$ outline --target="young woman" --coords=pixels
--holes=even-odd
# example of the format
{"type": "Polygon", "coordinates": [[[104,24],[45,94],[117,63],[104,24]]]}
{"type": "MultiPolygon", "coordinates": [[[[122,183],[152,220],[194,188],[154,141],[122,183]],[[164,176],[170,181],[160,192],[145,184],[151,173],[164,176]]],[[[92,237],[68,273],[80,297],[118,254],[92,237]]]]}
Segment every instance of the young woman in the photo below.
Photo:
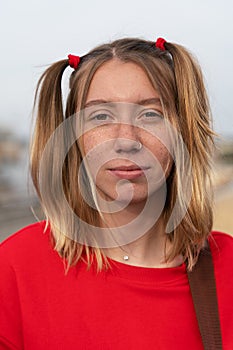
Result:
{"type": "Polygon", "coordinates": [[[233,308],[232,301],[233,283],[229,277],[232,273],[233,240],[229,235],[212,231],[212,196],[210,170],[213,141],[209,107],[201,71],[193,56],[183,47],[160,38],[156,42],[127,38],[97,47],[82,57],[70,55],[68,59],[57,62],[47,69],[39,81],[36,97],[37,115],[31,150],[31,173],[46,219],[24,228],[3,242],[0,248],[1,278],[0,293],[1,312],[0,321],[0,349],[148,349],[204,349],[196,316],[187,273],[194,268],[201,253],[209,242],[213,261],[223,348],[233,349],[233,308]],[[73,70],[70,79],[70,88],[64,112],[61,85],[63,72],[70,65],[73,70]]]}

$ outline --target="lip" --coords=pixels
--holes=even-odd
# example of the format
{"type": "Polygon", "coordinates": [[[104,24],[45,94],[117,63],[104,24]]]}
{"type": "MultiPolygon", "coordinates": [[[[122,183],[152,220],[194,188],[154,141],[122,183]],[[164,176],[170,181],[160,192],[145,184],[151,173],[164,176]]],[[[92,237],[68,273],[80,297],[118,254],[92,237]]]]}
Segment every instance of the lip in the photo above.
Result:
{"type": "Polygon", "coordinates": [[[113,167],[110,167],[109,170],[120,170],[124,171],[141,170],[145,170],[149,168],[148,166],[144,166],[132,164],[128,165],[121,165],[113,167]]]}
{"type": "Polygon", "coordinates": [[[131,166],[121,166],[113,168],[108,169],[109,172],[113,175],[119,178],[131,180],[129,179],[135,179],[145,175],[145,171],[149,169],[149,167],[145,167],[145,166],[140,167],[133,165],[129,165],[131,166]]]}

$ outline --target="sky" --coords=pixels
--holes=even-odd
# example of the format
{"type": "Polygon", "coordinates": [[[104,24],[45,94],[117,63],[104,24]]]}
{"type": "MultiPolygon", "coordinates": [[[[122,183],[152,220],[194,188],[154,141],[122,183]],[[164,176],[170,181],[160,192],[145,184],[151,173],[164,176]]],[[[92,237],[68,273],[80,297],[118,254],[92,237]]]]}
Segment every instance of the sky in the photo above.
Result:
{"type": "Polygon", "coordinates": [[[36,84],[40,76],[49,64],[64,58],[70,53],[82,56],[95,46],[115,39],[129,36],[152,40],[162,36],[168,41],[178,43],[188,48],[198,58],[204,74],[213,114],[214,130],[223,138],[233,135],[233,119],[232,112],[233,90],[233,42],[232,38],[233,28],[233,4],[231,0],[178,0],[174,1],[170,0],[146,0],[142,1],[130,0],[75,1],[71,0],[62,1],[56,0],[36,0],[6,1],[0,0],[0,22],[1,44],[0,67],[1,72],[0,87],[1,98],[0,103],[0,128],[10,128],[17,134],[29,136],[32,126],[32,112],[33,100],[36,84]]]}

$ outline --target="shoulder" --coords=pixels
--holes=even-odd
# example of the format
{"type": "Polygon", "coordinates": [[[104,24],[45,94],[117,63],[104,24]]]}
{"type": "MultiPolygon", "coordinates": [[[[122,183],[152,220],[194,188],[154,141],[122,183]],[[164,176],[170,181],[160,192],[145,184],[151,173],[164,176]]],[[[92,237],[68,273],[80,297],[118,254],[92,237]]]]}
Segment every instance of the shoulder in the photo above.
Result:
{"type": "Polygon", "coordinates": [[[0,245],[0,258],[1,260],[5,258],[9,260],[16,260],[20,257],[36,254],[34,252],[39,250],[41,246],[45,245],[49,245],[49,238],[48,240],[50,230],[46,226],[46,221],[40,221],[29,225],[21,229],[13,234],[3,241],[0,245]]]}
{"type": "Polygon", "coordinates": [[[31,303],[34,288],[39,295],[41,286],[45,286],[46,277],[44,277],[48,265],[46,258],[48,254],[49,241],[46,236],[45,221],[29,225],[21,229],[9,237],[0,244],[0,266],[1,270],[0,287],[0,304],[1,306],[0,321],[1,326],[0,331],[0,348],[15,349],[23,349],[22,330],[22,318],[21,311],[24,309],[30,310],[34,304],[31,303]]]}
{"type": "Polygon", "coordinates": [[[214,251],[216,249],[219,250],[228,250],[232,251],[233,247],[233,235],[230,235],[230,234],[218,231],[212,231],[209,236],[208,239],[211,246],[214,251]],[[215,248],[214,250],[214,246],[215,248]]]}
{"type": "Polygon", "coordinates": [[[233,272],[233,237],[229,234],[217,231],[212,231],[209,236],[209,238],[208,238],[215,265],[217,267],[233,272]]]}

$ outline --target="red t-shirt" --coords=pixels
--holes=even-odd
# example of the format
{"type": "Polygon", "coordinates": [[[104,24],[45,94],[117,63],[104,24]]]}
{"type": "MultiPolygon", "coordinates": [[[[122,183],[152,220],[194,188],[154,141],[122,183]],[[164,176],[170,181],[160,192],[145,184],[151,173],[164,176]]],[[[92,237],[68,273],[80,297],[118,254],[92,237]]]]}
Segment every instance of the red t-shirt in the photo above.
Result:
{"type": "MultiPolygon", "coordinates": [[[[48,229],[43,235],[44,221],[24,228],[4,241],[0,247],[0,264],[1,268],[0,291],[0,349],[13,349],[36,350],[55,349],[70,350],[141,349],[198,350],[203,348],[188,283],[185,264],[172,268],[147,268],[127,265],[110,259],[112,269],[97,274],[94,265],[88,272],[84,262],[80,262],[65,275],[63,262],[50,243],[50,234],[48,229]]],[[[213,256],[224,350],[233,350],[233,282],[231,278],[233,274],[233,240],[231,236],[213,231],[214,240],[209,240],[213,256]]]]}

